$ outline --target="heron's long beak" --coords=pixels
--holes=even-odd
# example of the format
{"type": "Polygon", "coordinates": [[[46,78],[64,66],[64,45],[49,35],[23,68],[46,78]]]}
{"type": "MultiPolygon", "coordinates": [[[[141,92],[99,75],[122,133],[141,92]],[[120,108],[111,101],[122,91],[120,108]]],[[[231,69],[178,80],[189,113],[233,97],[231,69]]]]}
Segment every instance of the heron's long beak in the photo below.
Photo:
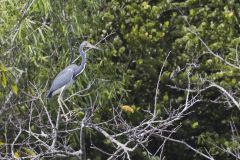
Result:
{"type": "Polygon", "coordinates": [[[88,42],[87,47],[99,50],[101,50],[101,49],[89,43],[88,42]]]}

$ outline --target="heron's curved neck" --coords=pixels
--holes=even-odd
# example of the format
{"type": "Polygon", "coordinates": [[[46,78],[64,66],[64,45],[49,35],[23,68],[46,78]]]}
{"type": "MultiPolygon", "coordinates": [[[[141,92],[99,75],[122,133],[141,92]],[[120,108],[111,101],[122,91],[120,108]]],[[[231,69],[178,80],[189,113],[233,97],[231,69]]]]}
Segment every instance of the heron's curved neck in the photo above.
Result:
{"type": "Polygon", "coordinates": [[[79,50],[79,51],[81,58],[82,56],[82,60],[81,64],[75,72],[75,78],[77,76],[84,71],[86,63],[86,54],[83,50],[83,46],[81,44],[79,50]]]}
{"type": "Polygon", "coordinates": [[[86,54],[83,50],[84,47],[81,45],[80,46],[79,51],[81,58],[82,56],[82,61],[81,65],[86,63],[86,54]]]}

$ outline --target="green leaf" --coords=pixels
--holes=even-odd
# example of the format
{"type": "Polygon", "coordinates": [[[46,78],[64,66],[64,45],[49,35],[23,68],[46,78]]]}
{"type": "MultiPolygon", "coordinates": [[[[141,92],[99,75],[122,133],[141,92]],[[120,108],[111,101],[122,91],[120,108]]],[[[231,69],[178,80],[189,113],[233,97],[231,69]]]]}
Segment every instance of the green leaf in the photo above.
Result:
{"type": "Polygon", "coordinates": [[[129,113],[134,113],[134,109],[128,105],[124,105],[120,107],[122,108],[121,109],[126,112],[129,113]]]}
{"type": "Polygon", "coordinates": [[[20,156],[18,152],[15,152],[14,154],[15,158],[20,158],[20,156]]]}
{"type": "Polygon", "coordinates": [[[137,60],[137,64],[142,64],[143,62],[143,58],[142,60],[141,58],[137,60]]]}
{"type": "Polygon", "coordinates": [[[199,124],[198,122],[194,122],[191,126],[194,130],[196,128],[200,125],[199,124]]]}
{"type": "Polygon", "coordinates": [[[3,65],[5,64],[1,64],[0,67],[1,71],[6,72],[7,70],[7,68],[3,65]]]}
{"type": "Polygon", "coordinates": [[[7,80],[4,72],[2,72],[1,75],[1,85],[5,88],[7,84],[7,80]]]}
{"type": "Polygon", "coordinates": [[[13,92],[16,96],[18,93],[19,89],[16,83],[14,82],[11,86],[13,92]]]}
{"type": "Polygon", "coordinates": [[[34,150],[24,147],[23,148],[28,155],[32,156],[36,156],[36,154],[34,150]]]}
{"type": "Polygon", "coordinates": [[[0,141],[0,147],[2,147],[5,143],[1,140],[0,141]]]}
{"type": "Polygon", "coordinates": [[[45,42],[45,38],[41,29],[39,28],[38,27],[38,31],[41,37],[43,42],[45,42]]]}

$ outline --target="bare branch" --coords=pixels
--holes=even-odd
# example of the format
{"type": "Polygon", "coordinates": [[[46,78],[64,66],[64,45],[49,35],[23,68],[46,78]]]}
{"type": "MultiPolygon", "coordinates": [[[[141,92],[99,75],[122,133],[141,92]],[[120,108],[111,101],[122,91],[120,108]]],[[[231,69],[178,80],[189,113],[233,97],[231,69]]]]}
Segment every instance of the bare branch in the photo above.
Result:
{"type": "Polygon", "coordinates": [[[171,52],[172,51],[168,52],[168,53],[164,61],[160,71],[159,74],[157,84],[155,91],[154,104],[153,119],[156,117],[157,111],[157,101],[159,93],[160,78],[161,78],[164,67],[171,52]]]}

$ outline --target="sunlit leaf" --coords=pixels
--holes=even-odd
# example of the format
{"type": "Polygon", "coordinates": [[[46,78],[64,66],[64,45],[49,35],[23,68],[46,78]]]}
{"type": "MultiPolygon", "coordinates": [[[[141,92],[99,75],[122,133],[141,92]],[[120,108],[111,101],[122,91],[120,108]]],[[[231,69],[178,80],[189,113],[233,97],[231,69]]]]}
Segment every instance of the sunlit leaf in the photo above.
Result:
{"type": "Polygon", "coordinates": [[[36,154],[34,150],[24,147],[23,148],[27,154],[31,156],[35,156],[36,154]]]}
{"type": "Polygon", "coordinates": [[[122,108],[121,109],[126,112],[130,113],[134,113],[134,112],[133,108],[128,105],[124,105],[120,107],[122,108]]]}
{"type": "Polygon", "coordinates": [[[4,142],[0,140],[0,147],[4,145],[5,143],[4,142]]]}
{"type": "Polygon", "coordinates": [[[20,156],[18,152],[15,152],[14,155],[16,158],[20,158],[20,156]]]}
{"type": "Polygon", "coordinates": [[[13,83],[11,86],[13,92],[16,96],[18,93],[19,89],[16,83],[13,83]]]}
{"type": "Polygon", "coordinates": [[[200,125],[199,124],[198,122],[194,122],[191,126],[194,130],[196,128],[200,125]]]}
{"type": "Polygon", "coordinates": [[[1,85],[5,88],[7,84],[7,80],[5,75],[6,74],[2,72],[1,75],[1,85]]]}
{"type": "Polygon", "coordinates": [[[41,29],[39,27],[38,30],[43,42],[45,42],[45,38],[41,29]]]}
{"type": "Polygon", "coordinates": [[[105,142],[103,143],[107,144],[111,144],[111,141],[108,139],[107,139],[103,141],[105,142]]]}
{"type": "Polygon", "coordinates": [[[5,64],[1,64],[0,66],[0,70],[4,72],[8,71],[7,70],[7,68],[3,65],[5,64]]]}

